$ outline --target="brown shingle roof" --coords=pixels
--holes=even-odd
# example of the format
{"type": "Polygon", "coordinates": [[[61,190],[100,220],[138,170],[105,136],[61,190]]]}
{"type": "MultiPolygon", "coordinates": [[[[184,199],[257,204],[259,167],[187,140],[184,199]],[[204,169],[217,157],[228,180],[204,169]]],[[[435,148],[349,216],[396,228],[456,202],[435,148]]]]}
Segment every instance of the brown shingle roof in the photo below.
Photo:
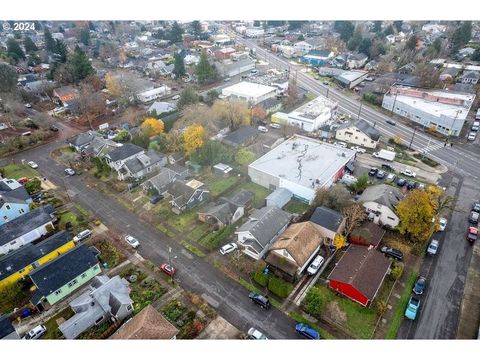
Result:
{"type": "Polygon", "coordinates": [[[382,283],[386,273],[390,266],[391,261],[386,257],[372,247],[370,248],[365,246],[351,245],[330,275],[328,279],[350,284],[372,301],[382,283]]]}
{"type": "Polygon", "coordinates": [[[121,327],[110,339],[122,340],[147,339],[172,339],[180,331],[173,325],[161,314],[152,306],[149,305],[121,327]]]}
{"type": "Polygon", "coordinates": [[[292,256],[299,267],[302,267],[316,249],[322,244],[323,240],[320,233],[310,221],[293,224],[284,231],[273,245],[270,250],[286,249],[291,256],[292,256]]]}

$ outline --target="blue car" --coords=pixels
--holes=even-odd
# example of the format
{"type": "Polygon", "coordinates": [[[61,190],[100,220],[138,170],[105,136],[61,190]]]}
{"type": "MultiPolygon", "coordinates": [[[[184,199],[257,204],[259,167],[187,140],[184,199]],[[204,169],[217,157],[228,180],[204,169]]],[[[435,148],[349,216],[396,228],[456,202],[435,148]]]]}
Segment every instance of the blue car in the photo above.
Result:
{"type": "Polygon", "coordinates": [[[320,339],[320,334],[315,330],[302,323],[298,323],[295,329],[297,333],[309,339],[316,339],[316,340],[320,339]]]}
{"type": "Polygon", "coordinates": [[[405,317],[411,320],[415,320],[416,317],[420,306],[420,300],[412,296],[409,300],[405,313],[405,317]]]}
{"type": "Polygon", "coordinates": [[[422,295],[425,290],[426,286],[426,278],[421,276],[419,276],[414,286],[413,291],[414,293],[418,295],[422,295]]]}

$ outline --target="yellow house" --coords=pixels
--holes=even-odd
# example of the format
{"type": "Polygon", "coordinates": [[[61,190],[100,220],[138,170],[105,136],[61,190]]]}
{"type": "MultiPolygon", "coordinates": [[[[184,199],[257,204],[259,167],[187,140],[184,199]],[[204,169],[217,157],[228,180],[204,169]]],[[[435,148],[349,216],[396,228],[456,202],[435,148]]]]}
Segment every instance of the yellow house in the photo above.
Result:
{"type": "Polygon", "coordinates": [[[52,260],[71,249],[75,246],[73,239],[70,233],[62,231],[54,235],[35,245],[31,243],[24,246],[4,256],[0,257],[0,291],[7,285],[15,283],[24,278],[32,271],[38,267],[52,260]]]}

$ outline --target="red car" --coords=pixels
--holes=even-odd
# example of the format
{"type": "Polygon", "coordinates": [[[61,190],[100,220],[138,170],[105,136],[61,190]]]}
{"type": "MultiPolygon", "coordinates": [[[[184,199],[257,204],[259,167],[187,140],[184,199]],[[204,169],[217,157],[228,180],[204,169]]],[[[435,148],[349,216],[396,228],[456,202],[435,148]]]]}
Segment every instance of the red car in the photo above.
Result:
{"type": "Polygon", "coordinates": [[[474,243],[478,236],[478,229],[475,227],[469,227],[467,234],[467,239],[470,243],[474,243]]]}
{"type": "Polygon", "coordinates": [[[28,178],[24,177],[20,178],[18,180],[19,183],[24,184],[28,182],[28,178]]]}
{"type": "Polygon", "coordinates": [[[167,263],[165,263],[161,265],[160,268],[163,272],[172,277],[174,276],[176,272],[176,268],[167,263]]]}

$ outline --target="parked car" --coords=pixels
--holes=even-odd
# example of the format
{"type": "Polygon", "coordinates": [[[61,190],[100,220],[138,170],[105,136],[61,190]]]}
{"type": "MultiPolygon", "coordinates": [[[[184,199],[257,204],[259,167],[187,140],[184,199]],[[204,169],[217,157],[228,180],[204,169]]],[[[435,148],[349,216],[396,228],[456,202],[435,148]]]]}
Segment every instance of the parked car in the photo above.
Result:
{"type": "Polygon", "coordinates": [[[394,120],[388,119],[387,118],[386,123],[393,126],[396,126],[396,122],[394,120]]]}
{"type": "Polygon", "coordinates": [[[378,171],[378,169],[376,168],[371,168],[368,173],[369,176],[376,176],[376,175],[378,171]]]}
{"type": "Polygon", "coordinates": [[[382,169],[393,172],[395,171],[394,167],[388,164],[382,164],[382,169]]]}
{"type": "Polygon", "coordinates": [[[49,129],[51,130],[49,131],[58,132],[59,130],[59,128],[54,125],[51,125],[49,129]]]}
{"type": "Polygon", "coordinates": [[[473,211],[472,210],[468,219],[469,222],[473,224],[478,224],[478,222],[480,214],[477,212],[473,211]]]}
{"type": "Polygon", "coordinates": [[[347,148],[347,144],[345,142],[337,141],[339,142],[334,142],[333,145],[338,146],[343,148],[347,148]]]}
{"type": "Polygon", "coordinates": [[[471,131],[478,131],[480,128],[480,121],[474,121],[471,128],[471,131]]]}
{"type": "Polygon", "coordinates": [[[73,240],[77,242],[87,238],[92,235],[92,231],[88,229],[82,231],[76,235],[73,239],[73,240]]]}
{"type": "Polygon", "coordinates": [[[220,252],[223,255],[229,254],[230,253],[237,249],[238,247],[236,243],[230,243],[221,247],[220,252]]]}
{"type": "Polygon", "coordinates": [[[445,229],[447,225],[447,219],[442,217],[441,217],[438,222],[438,231],[445,231],[445,229]]]}
{"type": "Polygon", "coordinates": [[[32,105],[30,103],[26,103],[24,106],[27,108],[32,108],[32,105]]]}
{"type": "Polygon", "coordinates": [[[272,128],[277,129],[281,128],[281,125],[277,123],[273,123],[273,122],[268,125],[272,128]]]}
{"type": "Polygon", "coordinates": [[[20,184],[24,184],[28,182],[28,178],[24,177],[22,177],[17,180],[20,184]]]}
{"type": "Polygon", "coordinates": [[[386,179],[387,182],[393,183],[395,181],[396,177],[396,175],[392,173],[389,173],[386,179]]]}
{"type": "Polygon", "coordinates": [[[258,126],[258,127],[257,129],[261,132],[266,133],[268,132],[268,128],[267,128],[264,126],[258,126]]]}
{"type": "Polygon", "coordinates": [[[359,153],[366,153],[366,149],[363,148],[359,146],[352,146],[351,149],[359,153]]]}
{"type": "Polygon", "coordinates": [[[321,255],[317,255],[313,261],[309,266],[307,269],[307,273],[310,275],[315,275],[321,267],[323,264],[325,260],[321,255]]]}
{"type": "Polygon", "coordinates": [[[176,95],[172,97],[172,100],[176,100],[180,99],[180,95],[176,95]]]}
{"type": "Polygon", "coordinates": [[[400,250],[393,248],[385,246],[383,247],[382,247],[380,251],[386,255],[384,256],[391,257],[400,261],[404,260],[403,259],[403,254],[400,250]]]}
{"type": "Polygon", "coordinates": [[[75,171],[74,170],[70,168],[67,168],[64,170],[67,175],[71,176],[75,175],[75,171]]]}
{"type": "Polygon", "coordinates": [[[301,335],[309,339],[315,340],[319,340],[321,338],[319,333],[314,329],[302,323],[298,323],[295,328],[296,332],[301,335]]]}
{"type": "Polygon", "coordinates": [[[228,77],[224,79],[224,82],[227,82],[231,80],[231,79],[232,78],[228,77]]]}
{"type": "Polygon", "coordinates": [[[269,299],[267,297],[254,292],[250,292],[249,295],[250,300],[265,309],[269,309],[271,306],[269,299]]]}
{"type": "Polygon", "coordinates": [[[22,339],[27,340],[33,340],[38,339],[45,334],[47,330],[45,326],[43,325],[38,325],[27,333],[22,339]]]}
{"type": "Polygon", "coordinates": [[[478,213],[480,213],[480,203],[477,202],[473,204],[472,207],[472,211],[474,211],[478,213]]]}
{"type": "Polygon", "coordinates": [[[413,297],[410,297],[405,313],[405,317],[411,320],[415,320],[416,317],[420,306],[420,300],[412,296],[413,297]]]}
{"type": "Polygon", "coordinates": [[[377,179],[384,179],[386,175],[386,173],[382,170],[378,170],[376,176],[377,179]]]}
{"type": "Polygon", "coordinates": [[[427,254],[431,255],[435,255],[437,252],[439,247],[439,243],[438,240],[433,239],[428,246],[427,250],[427,254]]]}
{"type": "Polygon", "coordinates": [[[247,333],[249,339],[258,340],[268,340],[268,339],[263,333],[253,327],[249,329],[247,333]]]}
{"type": "Polygon", "coordinates": [[[416,177],[416,173],[411,170],[407,168],[407,169],[404,170],[400,173],[406,176],[415,178],[416,177]]]}
{"type": "Polygon", "coordinates": [[[414,285],[413,292],[418,295],[422,295],[425,290],[426,286],[426,278],[422,276],[419,276],[416,281],[414,285]]]}
{"type": "Polygon", "coordinates": [[[135,249],[139,247],[140,245],[139,241],[137,239],[130,235],[126,235],[124,239],[131,247],[135,249]]]}
{"type": "Polygon", "coordinates": [[[468,134],[468,136],[467,140],[470,141],[474,141],[476,139],[477,133],[478,132],[472,131],[468,134]]]}
{"type": "Polygon", "coordinates": [[[406,185],[408,190],[411,190],[415,188],[415,184],[417,184],[413,181],[407,181],[407,184],[406,185]]]}
{"type": "Polygon", "coordinates": [[[34,161],[30,161],[26,164],[29,164],[27,165],[34,169],[37,169],[38,167],[38,163],[37,165],[34,161]]]}
{"type": "Polygon", "coordinates": [[[152,204],[156,204],[160,201],[163,200],[164,196],[164,195],[159,194],[161,195],[152,196],[154,197],[150,198],[150,203],[152,204]]]}
{"type": "Polygon", "coordinates": [[[397,182],[397,186],[403,187],[404,185],[405,187],[406,182],[407,181],[403,178],[398,178],[397,182]]]}
{"type": "Polygon", "coordinates": [[[469,227],[468,232],[467,230],[467,235],[466,239],[471,243],[473,243],[477,240],[478,236],[478,229],[475,227],[469,227]]]}
{"type": "Polygon", "coordinates": [[[164,273],[171,277],[173,277],[174,276],[176,272],[176,268],[167,263],[165,263],[161,265],[160,268],[164,273]]]}

